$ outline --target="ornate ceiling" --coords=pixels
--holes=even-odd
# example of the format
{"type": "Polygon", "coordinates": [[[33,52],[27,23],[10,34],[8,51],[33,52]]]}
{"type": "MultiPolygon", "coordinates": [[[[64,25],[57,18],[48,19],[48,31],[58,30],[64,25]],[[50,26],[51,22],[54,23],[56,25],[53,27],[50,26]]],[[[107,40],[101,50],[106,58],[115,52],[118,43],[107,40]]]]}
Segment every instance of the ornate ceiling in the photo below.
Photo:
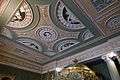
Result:
{"type": "Polygon", "coordinates": [[[102,43],[113,37],[118,36],[120,31],[120,0],[0,0],[0,19],[1,35],[0,40],[1,44],[4,44],[0,48],[1,51],[4,51],[26,59],[30,61],[36,62],[42,64],[43,64],[56,59],[59,59],[70,56],[87,49],[102,43]]]}

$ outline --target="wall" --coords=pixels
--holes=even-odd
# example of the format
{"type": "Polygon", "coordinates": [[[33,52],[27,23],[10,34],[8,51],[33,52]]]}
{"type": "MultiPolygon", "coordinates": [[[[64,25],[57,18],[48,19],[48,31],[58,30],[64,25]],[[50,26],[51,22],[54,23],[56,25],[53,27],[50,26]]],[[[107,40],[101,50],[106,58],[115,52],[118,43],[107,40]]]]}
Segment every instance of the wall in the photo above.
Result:
{"type": "Polygon", "coordinates": [[[15,68],[6,66],[4,65],[0,65],[0,72],[7,73],[8,74],[12,74],[16,76],[16,79],[14,80],[41,80],[41,74],[39,74],[27,71],[15,68]]]}
{"type": "Polygon", "coordinates": [[[98,75],[102,77],[103,80],[113,80],[111,78],[106,64],[103,60],[99,59],[97,60],[96,60],[88,62],[86,62],[82,63],[86,65],[93,70],[98,73],[98,75]]]}

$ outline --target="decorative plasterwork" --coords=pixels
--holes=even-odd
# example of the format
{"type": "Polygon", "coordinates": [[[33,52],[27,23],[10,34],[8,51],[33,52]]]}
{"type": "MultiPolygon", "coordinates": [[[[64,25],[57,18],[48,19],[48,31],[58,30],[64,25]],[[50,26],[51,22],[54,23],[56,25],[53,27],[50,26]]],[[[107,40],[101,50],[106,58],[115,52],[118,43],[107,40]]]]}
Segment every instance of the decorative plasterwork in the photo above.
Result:
{"type": "Polygon", "coordinates": [[[40,21],[36,29],[36,35],[38,38],[39,39],[45,44],[49,46],[49,44],[51,44],[58,38],[58,34],[59,34],[55,28],[54,29],[55,26],[51,20],[50,18],[49,11],[49,5],[39,5],[38,8],[39,6],[40,17],[40,21]]]}
{"type": "Polygon", "coordinates": [[[52,51],[46,51],[48,52],[44,52],[44,54],[51,57],[56,55],[58,53],[56,53],[52,51]]]}
{"type": "MultiPolygon", "coordinates": [[[[104,19],[105,17],[109,16],[119,10],[118,8],[119,8],[119,3],[120,3],[120,1],[119,0],[113,0],[113,1],[115,1],[114,3],[109,6],[107,6],[107,8],[103,9],[101,12],[98,13],[96,10],[93,4],[90,0],[88,1],[88,0],[80,1],[80,0],[75,0],[77,4],[80,6],[80,8],[82,8],[83,11],[85,11],[86,14],[90,17],[91,16],[92,18],[95,18],[96,20],[101,20],[104,19]],[[106,14],[108,14],[106,15],[106,14]]],[[[101,3],[98,3],[98,2],[101,2],[102,0],[93,0],[97,2],[98,4],[96,6],[101,4],[101,3]]],[[[104,0],[104,1],[107,1],[107,0],[104,0]]],[[[108,3],[110,0],[108,0],[108,3]]],[[[102,4],[105,3],[103,2],[102,4]]],[[[112,1],[112,0],[111,0],[112,1]]],[[[104,4],[105,5],[105,4],[104,4]]],[[[99,7],[99,6],[98,6],[99,7]]]]}
{"type": "Polygon", "coordinates": [[[62,27],[72,30],[76,30],[85,28],[84,24],[69,10],[61,1],[59,2],[58,3],[56,10],[56,14],[59,20],[64,26],[62,27]]]}
{"type": "Polygon", "coordinates": [[[76,45],[77,44],[81,43],[75,39],[64,39],[62,40],[61,40],[54,44],[54,48],[59,52],[61,52],[68,49],[69,48],[76,45]]]}
{"type": "Polygon", "coordinates": [[[107,28],[112,29],[119,28],[120,26],[120,15],[116,15],[118,16],[114,16],[108,20],[106,24],[107,28]]]}
{"type": "MultiPolygon", "coordinates": [[[[106,34],[110,33],[108,34],[112,33],[113,35],[113,31],[115,33],[119,31],[120,29],[119,25],[120,27],[120,19],[119,21],[120,17],[119,19],[120,12],[120,7],[119,10],[119,11],[118,11],[111,15],[98,22],[99,26],[101,26],[101,28],[106,34]]],[[[107,14],[106,13],[106,15],[107,15],[107,14]]]]}
{"type": "Polygon", "coordinates": [[[49,27],[49,26],[44,27],[46,26],[42,27],[39,29],[38,28],[37,34],[40,38],[47,42],[50,42],[56,40],[58,38],[58,34],[54,29],[49,27]]]}
{"type": "Polygon", "coordinates": [[[17,11],[9,21],[8,20],[7,26],[14,28],[22,28],[26,27],[32,22],[33,18],[33,13],[31,8],[29,4],[25,1],[23,1],[17,11]]]}
{"type": "Polygon", "coordinates": [[[12,58],[6,56],[0,55],[0,64],[8,65],[11,66],[15,67],[26,70],[39,73],[42,73],[42,67],[37,65],[37,66],[34,64],[26,62],[22,60],[19,60],[19,58],[16,59],[12,58]]]}
{"type": "MultiPolygon", "coordinates": [[[[5,52],[16,56],[21,57],[24,59],[31,61],[36,62],[41,64],[49,60],[49,57],[44,55],[43,54],[43,53],[34,49],[35,50],[31,49],[36,46],[29,47],[31,48],[27,47],[26,46],[26,45],[24,46],[15,42],[14,42],[11,40],[3,36],[0,36],[0,41],[1,43],[0,50],[1,48],[0,53],[2,49],[4,52],[5,50],[5,52]]],[[[41,48],[40,44],[33,40],[33,42],[30,38],[30,40],[28,38],[27,38],[31,45],[32,42],[32,45],[35,45],[39,48],[37,49],[41,49],[41,48]]],[[[29,43],[28,41],[28,45],[27,43],[28,46],[29,44],[29,43]]]]}
{"type": "Polygon", "coordinates": [[[85,14],[91,19],[96,26],[97,27],[99,28],[101,32],[105,35],[109,33],[109,34],[114,32],[115,34],[118,30],[119,32],[118,27],[115,27],[115,26],[120,24],[118,24],[119,19],[118,21],[119,18],[117,18],[120,13],[120,8],[118,7],[120,7],[119,3],[120,5],[120,0],[88,0],[90,1],[86,0],[75,0],[76,2],[80,7],[80,9],[82,9],[85,14]],[[112,19],[113,16],[115,18],[114,21],[113,20],[111,24],[110,22],[108,24],[108,21],[110,21],[109,19],[112,19]],[[100,10],[96,11],[95,6],[100,10]],[[118,22],[117,23],[112,23],[114,22],[118,22]],[[116,19],[115,17],[116,15],[116,19]],[[111,27],[113,28],[110,28],[111,27]],[[114,26],[113,25],[114,24],[114,26]]]}
{"type": "Polygon", "coordinates": [[[32,40],[34,39],[26,38],[18,38],[16,41],[21,43],[25,45],[38,51],[41,52],[43,51],[43,49],[40,43],[36,41],[32,40]]]}
{"type": "MultiPolygon", "coordinates": [[[[71,64],[72,64],[72,60],[76,58],[77,58],[79,62],[81,62],[95,58],[100,57],[103,55],[110,53],[112,50],[112,52],[117,49],[119,48],[120,50],[120,36],[119,36],[114,39],[112,39],[107,42],[100,45],[87,50],[74,55],[68,57],[57,61],[58,66],[57,64],[57,66],[63,68],[68,65],[71,64]]],[[[43,73],[45,73],[49,71],[55,70],[56,66],[56,61],[54,61],[52,62],[47,64],[43,66],[43,73]]]]}
{"type": "Polygon", "coordinates": [[[37,6],[39,7],[40,15],[41,16],[40,21],[36,29],[36,33],[37,35],[35,36],[39,37],[37,39],[41,40],[41,42],[45,44],[47,47],[45,49],[44,54],[49,56],[53,56],[57,53],[55,51],[54,53],[53,47],[54,43],[58,41],[62,38],[62,39],[72,37],[76,38],[75,37],[77,38],[79,33],[78,32],[74,32],[73,34],[73,32],[69,32],[58,29],[60,28],[56,28],[56,27],[53,23],[52,21],[51,23],[51,20],[49,16],[50,16],[49,13],[49,6],[47,5],[42,6],[44,5],[42,5],[37,6]]]}
{"type": "Polygon", "coordinates": [[[95,36],[88,30],[87,30],[82,34],[82,38],[84,42],[85,41],[95,36]]]}
{"type": "MultiPolygon", "coordinates": [[[[119,24],[119,20],[118,16],[120,13],[120,0],[117,0],[117,2],[114,2],[97,12],[94,6],[91,2],[90,0],[51,0],[53,1],[42,0],[42,4],[41,1],[37,0],[16,0],[15,4],[17,1],[18,3],[14,6],[12,5],[15,0],[11,0],[9,8],[6,8],[5,13],[11,9],[10,14],[6,15],[6,17],[3,13],[2,19],[0,19],[0,21],[6,22],[8,19],[10,20],[6,23],[15,23],[13,24],[5,27],[13,32],[13,38],[12,40],[0,35],[0,52],[2,49],[8,55],[14,56],[16,57],[17,55],[16,62],[17,58],[21,58],[30,61],[28,62],[33,62],[41,64],[49,63],[51,61],[62,58],[62,60],[58,61],[59,65],[57,66],[64,66],[69,64],[73,58],[77,58],[81,61],[88,60],[97,57],[102,56],[100,55],[105,54],[110,51],[119,46],[120,41],[116,40],[115,42],[111,43],[108,42],[104,45],[94,48],[90,48],[93,46],[97,45],[102,42],[100,41],[105,41],[114,36],[105,35],[105,37],[101,35],[97,30],[98,28],[102,31],[106,33],[109,32],[108,30],[118,29],[119,24]],[[27,14],[28,12],[29,17],[24,17],[22,21],[20,21],[20,17],[18,21],[14,21],[14,19],[18,19],[14,16],[20,16],[20,12],[26,13],[25,12],[24,8],[28,8],[26,12],[27,14]],[[76,5],[75,1],[78,1],[80,6],[76,5]],[[114,24],[116,26],[112,26],[112,28],[107,28],[114,24]],[[10,15],[15,14],[10,18],[12,19],[9,19],[10,15]],[[83,50],[89,47],[90,46],[89,50],[83,50]],[[19,1],[23,1],[20,5],[19,1]],[[25,19],[28,23],[24,23],[25,19]],[[19,41],[19,38],[24,38],[25,36],[25,39],[20,39],[19,41]],[[34,13],[34,20],[33,17],[33,11],[34,13]],[[95,26],[99,26],[96,29],[95,26]],[[94,45],[94,42],[98,44],[94,45]],[[68,56],[70,57],[68,58],[64,58],[68,56]],[[26,2],[24,1],[28,1],[28,3],[26,2]],[[24,6],[26,3],[26,7],[24,6]],[[3,18],[6,20],[2,20],[3,18]],[[18,42],[16,42],[17,40],[18,38],[18,42]],[[106,40],[103,39],[105,38],[106,40]]],[[[43,71],[48,71],[46,70],[52,69],[56,67],[55,62],[54,64],[48,65],[43,66],[43,71]]],[[[13,62],[5,62],[5,64],[11,64],[12,63],[16,60],[13,60],[13,62]]],[[[8,36],[9,32],[7,29],[6,31],[5,31],[8,36]]],[[[20,63],[21,65],[16,66],[22,66],[21,61],[20,63]]],[[[2,24],[1,26],[5,24],[1,22],[2,24]]],[[[23,63],[24,66],[27,63],[23,63]]],[[[5,53],[3,54],[0,55],[5,55],[5,53]]],[[[29,66],[31,65],[27,65],[27,67],[29,66]]]]}
{"type": "Polygon", "coordinates": [[[40,26],[52,26],[52,23],[49,17],[49,6],[47,5],[42,6],[44,5],[42,5],[37,6],[39,7],[40,15],[41,19],[40,17],[40,24],[39,22],[40,26]]]}
{"type": "Polygon", "coordinates": [[[100,11],[105,8],[108,7],[108,6],[118,0],[91,0],[92,4],[93,4],[97,11],[100,11]]]}
{"type": "Polygon", "coordinates": [[[30,54],[26,51],[19,48],[16,48],[15,51],[16,52],[18,53],[26,56],[30,54]]]}
{"type": "MultiPolygon", "coordinates": [[[[39,23],[37,24],[35,24],[34,28],[30,29],[27,30],[27,28],[18,29],[10,28],[10,30],[13,30],[15,34],[14,37],[15,40],[20,43],[24,45],[23,46],[28,48],[29,49],[36,51],[41,54],[51,58],[55,56],[58,56],[56,55],[60,53],[59,52],[70,50],[68,49],[75,46],[78,44],[80,44],[80,41],[78,41],[79,39],[78,40],[79,33],[83,33],[78,29],[84,30],[82,29],[83,27],[85,31],[86,29],[86,27],[85,26],[80,28],[76,28],[74,27],[77,31],[73,32],[73,31],[71,32],[67,30],[63,30],[57,27],[60,27],[58,26],[54,26],[59,23],[54,24],[51,19],[51,16],[55,16],[49,14],[50,10],[49,11],[50,6],[48,5],[37,5],[37,8],[39,12],[38,12],[40,16],[39,17],[39,23]],[[73,40],[72,40],[69,38],[73,38],[73,40]],[[66,39],[66,41],[62,41],[64,40],[66,39]],[[56,48],[54,47],[56,44],[56,48]],[[25,29],[25,31],[23,30],[25,29]]],[[[78,24],[82,24],[72,12],[61,2],[62,3],[58,2],[63,6],[61,7],[66,9],[64,10],[68,11],[64,13],[66,13],[68,12],[70,16],[70,18],[73,18],[73,22],[72,23],[68,22],[69,23],[74,25],[78,24]],[[75,19],[75,23],[73,23],[74,21],[75,19]]],[[[19,48],[15,48],[14,50],[15,52],[25,56],[29,56],[30,54],[24,50],[19,48]]],[[[86,37],[85,38],[85,40],[89,39],[93,37],[92,34],[84,34],[88,36],[86,37]]],[[[40,58],[33,55],[32,57],[38,62],[39,60],[40,62],[40,58]]],[[[71,30],[74,30],[72,27],[71,30]]],[[[80,27],[80,25],[76,25],[78,26],[80,27]]],[[[30,27],[32,25],[31,23],[30,27]]],[[[32,8],[34,8],[33,6],[32,8]]]]}
{"type": "Polygon", "coordinates": [[[9,1],[10,0],[0,0],[0,17],[2,15],[5,9],[6,8],[9,1]]]}
{"type": "MultiPolygon", "coordinates": [[[[71,64],[73,59],[76,58],[80,61],[79,62],[85,61],[93,58],[99,57],[106,54],[110,53],[110,52],[115,50],[119,48],[120,48],[120,36],[118,37],[117,37],[114,39],[112,39],[105,43],[90,49],[79,53],[73,56],[67,57],[69,58],[62,59],[58,61],[57,60],[58,67],[64,67],[70,64],[71,64]]],[[[23,69],[39,73],[43,72],[41,73],[43,73],[53,70],[55,70],[56,64],[56,62],[54,61],[50,63],[45,65],[41,68],[40,66],[30,63],[23,61],[23,59],[21,60],[18,59],[20,58],[14,58],[16,59],[8,57],[2,55],[5,55],[3,54],[1,55],[0,56],[0,63],[3,64],[4,64],[15,67],[22,69],[23,69]]]]}
{"type": "Polygon", "coordinates": [[[13,36],[10,30],[4,27],[3,26],[1,34],[11,39],[13,38],[13,36]]]}

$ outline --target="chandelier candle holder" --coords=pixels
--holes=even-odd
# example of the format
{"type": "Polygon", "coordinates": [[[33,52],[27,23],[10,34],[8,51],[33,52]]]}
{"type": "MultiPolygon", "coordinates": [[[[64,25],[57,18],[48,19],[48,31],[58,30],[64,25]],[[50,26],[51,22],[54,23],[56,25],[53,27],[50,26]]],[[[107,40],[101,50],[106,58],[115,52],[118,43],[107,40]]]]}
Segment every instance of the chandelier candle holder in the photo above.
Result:
{"type": "Polygon", "coordinates": [[[75,59],[73,60],[74,64],[71,64],[65,67],[64,66],[64,70],[63,68],[59,73],[59,75],[54,79],[57,80],[101,80],[99,79],[98,78],[93,70],[92,70],[86,66],[84,65],[78,64],[78,60],[76,59],[75,59]]]}

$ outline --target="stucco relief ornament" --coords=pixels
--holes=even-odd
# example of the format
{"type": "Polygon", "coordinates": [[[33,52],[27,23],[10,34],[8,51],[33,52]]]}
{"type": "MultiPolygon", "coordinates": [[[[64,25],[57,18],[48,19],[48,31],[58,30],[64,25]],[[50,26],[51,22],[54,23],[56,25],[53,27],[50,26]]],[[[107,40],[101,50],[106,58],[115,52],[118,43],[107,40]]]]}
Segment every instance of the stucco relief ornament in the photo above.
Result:
{"type": "Polygon", "coordinates": [[[84,24],[69,10],[62,2],[59,2],[59,3],[56,10],[56,14],[59,20],[64,26],[62,27],[72,30],[76,30],[85,28],[84,24]]]}
{"type": "Polygon", "coordinates": [[[54,48],[56,51],[56,48],[58,52],[61,52],[70,48],[71,47],[76,45],[80,43],[80,42],[75,39],[69,39],[71,40],[68,39],[66,40],[61,40],[54,44],[54,48]]]}
{"type": "Polygon", "coordinates": [[[33,19],[33,13],[31,8],[27,2],[25,1],[23,1],[23,2],[19,9],[18,10],[13,16],[7,24],[7,26],[14,28],[23,28],[28,26],[28,24],[29,26],[33,19]]]}
{"type": "Polygon", "coordinates": [[[82,38],[84,41],[85,41],[92,38],[93,36],[94,38],[94,36],[91,31],[87,30],[83,33],[82,38]]]}
{"type": "Polygon", "coordinates": [[[115,16],[109,19],[106,24],[109,29],[113,29],[118,28],[120,27],[120,15],[116,15],[118,16],[115,16]]]}
{"type": "Polygon", "coordinates": [[[16,41],[25,45],[36,50],[40,52],[42,52],[42,47],[38,42],[28,38],[18,38],[16,41]]]}
{"type": "Polygon", "coordinates": [[[57,39],[58,35],[57,31],[55,29],[51,28],[49,26],[47,27],[43,27],[39,29],[38,29],[37,33],[38,37],[39,37],[43,40],[47,42],[49,42],[53,41],[57,39]]]}
{"type": "Polygon", "coordinates": [[[91,0],[92,5],[93,4],[97,11],[99,11],[105,8],[110,5],[116,1],[118,0],[91,0]]]}
{"type": "Polygon", "coordinates": [[[79,43],[78,41],[72,40],[65,40],[67,41],[63,41],[58,44],[59,45],[58,48],[59,53],[60,52],[69,48],[79,43]]]}

